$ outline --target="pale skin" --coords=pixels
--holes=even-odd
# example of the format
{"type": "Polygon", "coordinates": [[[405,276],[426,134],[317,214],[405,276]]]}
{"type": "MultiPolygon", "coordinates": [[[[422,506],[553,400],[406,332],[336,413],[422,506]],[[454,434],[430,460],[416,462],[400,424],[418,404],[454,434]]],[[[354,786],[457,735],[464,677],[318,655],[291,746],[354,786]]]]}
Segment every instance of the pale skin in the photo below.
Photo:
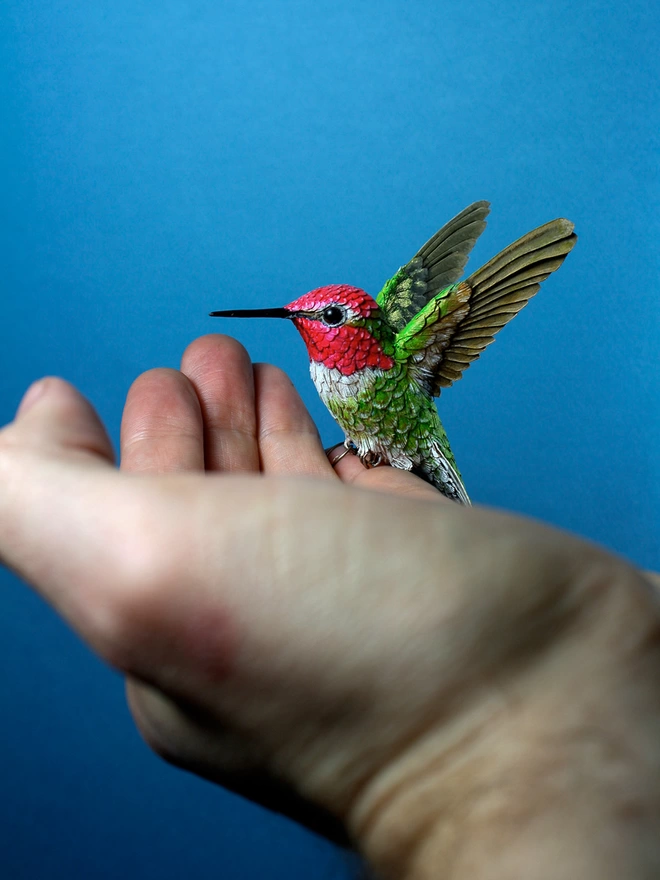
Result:
{"type": "Polygon", "coordinates": [[[578,539],[522,518],[454,504],[414,476],[387,467],[367,470],[351,455],[332,469],[310,417],[287,377],[272,366],[251,364],[245,349],[229,337],[209,336],[190,344],[179,371],[158,369],[139,376],[128,394],[122,426],[120,472],[113,466],[111,445],[91,405],[71,385],[52,377],[31,388],[12,423],[0,432],[0,558],[35,587],[103,659],[126,675],[128,699],[137,724],[148,743],[168,760],[221,783],[334,837],[353,840],[379,877],[395,880],[655,878],[660,876],[660,601],[653,577],[578,539]]]}

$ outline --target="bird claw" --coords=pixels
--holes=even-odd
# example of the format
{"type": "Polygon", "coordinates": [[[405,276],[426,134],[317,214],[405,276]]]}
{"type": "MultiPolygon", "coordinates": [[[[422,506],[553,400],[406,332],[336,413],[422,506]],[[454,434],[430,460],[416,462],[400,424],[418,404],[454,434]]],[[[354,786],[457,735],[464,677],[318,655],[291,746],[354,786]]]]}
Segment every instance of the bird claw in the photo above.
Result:
{"type": "MultiPolygon", "coordinates": [[[[360,453],[357,445],[351,440],[348,437],[344,442],[345,450],[331,461],[332,467],[336,464],[349,453],[357,455],[364,466],[370,469],[378,466],[385,461],[383,455],[372,450],[370,450],[364,453],[360,453]]],[[[338,447],[336,445],[325,450],[326,454],[328,454],[338,447]]]]}
{"type": "Polygon", "coordinates": [[[379,453],[374,452],[373,450],[370,450],[360,456],[362,463],[368,468],[374,468],[380,465],[383,461],[383,456],[379,453]]]}

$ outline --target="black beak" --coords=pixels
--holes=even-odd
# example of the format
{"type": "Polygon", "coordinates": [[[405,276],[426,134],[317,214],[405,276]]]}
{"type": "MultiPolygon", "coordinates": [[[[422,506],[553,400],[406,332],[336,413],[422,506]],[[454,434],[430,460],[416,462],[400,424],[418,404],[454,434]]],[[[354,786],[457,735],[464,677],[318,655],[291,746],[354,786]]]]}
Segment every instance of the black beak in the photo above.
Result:
{"type": "Polygon", "coordinates": [[[283,308],[273,308],[267,309],[241,310],[239,309],[229,310],[214,311],[208,314],[213,317],[240,318],[289,318],[293,317],[295,313],[283,308]]]}

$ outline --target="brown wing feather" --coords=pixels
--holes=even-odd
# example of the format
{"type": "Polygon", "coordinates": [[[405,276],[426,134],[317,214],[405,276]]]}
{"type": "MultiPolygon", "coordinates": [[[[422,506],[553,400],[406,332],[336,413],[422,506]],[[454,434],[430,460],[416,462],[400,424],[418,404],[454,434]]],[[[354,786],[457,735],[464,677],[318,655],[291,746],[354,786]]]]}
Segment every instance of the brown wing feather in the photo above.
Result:
{"type": "Polygon", "coordinates": [[[572,223],[565,219],[558,219],[541,226],[516,241],[474,273],[463,283],[470,288],[469,310],[466,316],[458,325],[446,348],[441,352],[433,371],[432,394],[438,395],[442,387],[450,386],[494,339],[494,335],[519,312],[538,291],[542,282],[561,265],[577,240],[572,223]]]}
{"type": "Polygon", "coordinates": [[[464,281],[432,300],[399,334],[397,344],[403,356],[412,355],[415,372],[434,396],[458,379],[469,366],[494,339],[497,332],[522,309],[548,276],[559,267],[577,240],[572,223],[565,219],[558,219],[539,227],[510,245],[464,281]]]}

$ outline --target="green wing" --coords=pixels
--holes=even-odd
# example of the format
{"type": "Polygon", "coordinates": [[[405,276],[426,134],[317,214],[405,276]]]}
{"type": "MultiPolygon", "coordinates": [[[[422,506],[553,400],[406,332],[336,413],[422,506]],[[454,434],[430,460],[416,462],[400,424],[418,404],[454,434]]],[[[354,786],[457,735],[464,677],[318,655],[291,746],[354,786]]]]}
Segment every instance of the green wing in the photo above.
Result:
{"type": "Polygon", "coordinates": [[[524,236],[504,250],[460,284],[455,284],[437,294],[397,335],[395,342],[396,358],[410,363],[412,373],[433,396],[437,396],[443,387],[451,385],[494,339],[495,334],[525,306],[528,301],[539,289],[541,282],[560,266],[577,239],[570,221],[560,218],[536,229],[524,236]]]}
{"type": "Polygon", "coordinates": [[[489,202],[479,201],[469,206],[443,227],[420,249],[410,262],[403,267],[387,282],[377,298],[378,303],[394,330],[400,330],[437,294],[460,278],[474,243],[486,226],[485,219],[489,212],[489,202]]]}

